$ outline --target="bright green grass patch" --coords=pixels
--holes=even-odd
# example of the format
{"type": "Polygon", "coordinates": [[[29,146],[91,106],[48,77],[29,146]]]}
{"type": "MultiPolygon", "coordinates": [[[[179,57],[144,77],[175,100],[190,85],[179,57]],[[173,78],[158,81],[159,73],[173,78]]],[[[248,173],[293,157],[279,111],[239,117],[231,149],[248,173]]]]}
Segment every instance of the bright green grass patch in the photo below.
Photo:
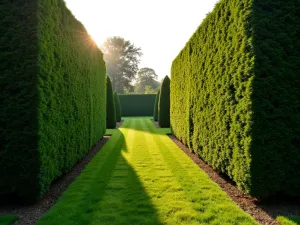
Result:
{"type": "Polygon", "coordinates": [[[148,118],[126,118],[119,129],[111,131],[112,136],[102,149],[92,160],[77,179],[71,185],[50,211],[38,221],[38,225],[63,224],[117,225],[121,224],[160,225],[164,224],[171,225],[179,224],[194,225],[198,224],[247,225],[257,224],[253,218],[241,210],[198,166],[179,149],[167,135],[158,133],[162,131],[156,128],[148,118]]]}
{"type": "Polygon", "coordinates": [[[279,222],[283,225],[300,225],[300,218],[299,216],[287,217],[281,216],[279,216],[276,218],[278,222],[279,222]]]}
{"type": "Polygon", "coordinates": [[[155,132],[158,134],[168,134],[166,135],[171,134],[172,134],[171,129],[169,128],[156,128],[155,132]]]}
{"type": "MultiPolygon", "coordinates": [[[[171,128],[155,128],[155,133],[160,134],[164,134],[171,135],[172,133],[171,128]]],[[[106,129],[105,135],[112,135],[114,130],[115,129],[106,129]]],[[[150,117],[134,117],[136,119],[147,119],[151,120],[154,118],[150,117]]],[[[133,118],[131,117],[123,117],[124,119],[128,119],[133,118]]]]}
{"type": "Polygon", "coordinates": [[[106,129],[105,135],[112,135],[114,131],[114,129],[106,129]]]}
{"type": "Polygon", "coordinates": [[[0,225],[10,225],[17,220],[17,217],[15,216],[0,216],[0,225]]]}

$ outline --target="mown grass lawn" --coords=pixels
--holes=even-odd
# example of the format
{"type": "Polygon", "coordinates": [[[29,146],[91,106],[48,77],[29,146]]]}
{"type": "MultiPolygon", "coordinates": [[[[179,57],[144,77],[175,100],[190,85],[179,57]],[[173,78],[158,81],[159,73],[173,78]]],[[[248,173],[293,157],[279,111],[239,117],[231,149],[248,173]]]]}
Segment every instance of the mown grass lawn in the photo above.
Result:
{"type": "Polygon", "coordinates": [[[257,224],[254,219],[243,211],[196,165],[181,151],[165,133],[170,133],[169,129],[157,129],[148,118],[126,118],[119,130],[110,131],[112,136],[102,149],[87,166],[81,174],[71,185],[50,211],[38,221],[38,225],[69,224],[98,224],[107,225],[132,224],[136,225],[183,224],[192,225],[201,224],[244,225],[257,224]]]}
{"type": "Polygon", "coordinates": [[[279,216],[278,218],[277,216],[277,221],[281,222],[280,223],[280,224],[285,225],[300,225],[300,216],[288,217],[279,216]]]}
{"type": "Polygon", "coordinates": [[[10,225],[17,220],[17,217],[15,216],[0,216],[0,225],[10,225]]]}

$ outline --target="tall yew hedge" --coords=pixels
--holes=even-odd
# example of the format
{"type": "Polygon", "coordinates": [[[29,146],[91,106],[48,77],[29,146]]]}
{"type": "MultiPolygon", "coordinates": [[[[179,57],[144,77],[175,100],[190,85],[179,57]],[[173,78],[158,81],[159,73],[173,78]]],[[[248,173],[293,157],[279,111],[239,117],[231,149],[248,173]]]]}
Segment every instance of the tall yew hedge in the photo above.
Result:
{"type": "Polygon", "coordinates": [[[171,124],[174,134],[214,168],[226,174],[235,181],[241,189],[255,196],[264,197],[280,192],[290,195],[300,195],[300,41],[300,5],[298,0],[221,0],[216,6],[213,12],[209,14],[174,61],[172,66],[171,95],[171,124]]]}
{"type": "Polygon", "coordinates": [[[106,103],[106,126],[108,129],[112,129],[116,127],[116,113],[114,99],[114,95],[112,87],[112,85],[111,81],[109,77],[107,77],[107,86],[106,91],[107,89],[106,98],[107,102],[106,103]]]}
{"type": "Polygon", "coordinates": [[[105,72],[105,65],[101,51],[97,48],[81,23],[77,21],[65,5],[63,0],[26,1],[22,0],[15,1],[3,0],[1,4],[0,29],[1,33],[0,42],[0,85],[1,89],[0,102],[0,195],[15,194],[29,201],[33,201],[41,197],[48,189],[52,181],[68,170],[86,154],[89,150],[105,134],[105,103],[106,99],[105,72]]]}
{"type": "Polygon", "coordinates": [[[121,114],[120,103],[119,98],[117,92],[114,92],[114,101],[115,105],[116,117],[116,121],[119,122],[121,121],[121,114]]]}
{"type": "Polygon", "coordinates": [[[154,105],[154,110],[153,117],[154,121],[158,121],[158,106],[160,94],[160,89],[157,93],[154,105]]]}
{"type": "Polygon", "coordinates": [[[161,86],[159,98],[158,107],[158,122],[160,127],[170,127],[170,80],[168,76],[166,76],[163,81],[161,86]]]}

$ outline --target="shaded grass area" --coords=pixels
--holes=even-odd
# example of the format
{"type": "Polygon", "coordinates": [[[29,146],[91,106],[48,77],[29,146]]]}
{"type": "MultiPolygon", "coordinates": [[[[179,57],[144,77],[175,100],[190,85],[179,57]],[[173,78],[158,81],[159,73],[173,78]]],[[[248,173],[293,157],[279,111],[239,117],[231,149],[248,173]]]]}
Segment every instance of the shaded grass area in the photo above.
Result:
{"type": "Polygon", "coordinates": [[[276,218],[278,222],[279,221],[282,225],[300,225],[300,216],[296,216],[288,217],[280,216],[276,218]]]}
{"type": "Polygon", "coordinates": [[[167,131],[155,127],[149,118],[125,118],[122,126],[117,130],[110,130],[112,136],[102,149],[73,183],[54,206],[38,223],[39,225],[62,224],[139,224],[143,225],[178,224],[238,224],[257,224],[253,218],[244,212],[196,165],[178,148],[168,136],[162,133],[167,131]]]}
{"type": "Polygon", "coordinates": [[[17,217],[15,216],[0,216],[0,225],[10,225],[17,220],[17,217]]]}

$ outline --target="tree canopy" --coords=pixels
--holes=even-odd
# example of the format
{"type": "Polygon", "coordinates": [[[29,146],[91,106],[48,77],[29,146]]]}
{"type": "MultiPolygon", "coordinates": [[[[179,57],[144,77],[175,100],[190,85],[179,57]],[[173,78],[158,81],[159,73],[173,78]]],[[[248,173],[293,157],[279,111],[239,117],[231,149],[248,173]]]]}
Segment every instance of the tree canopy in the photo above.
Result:
{"type": "Polygon", "coordinates": [[[134,88],[131,82],[134,80],[137,73],[139,69],[138,66],[140,62],[140,58],[142,55],[141,48],[135,46],[129,41],[121,37],[115,37],[111,37],[107,39],[101,48],[104,54],[104,58],[106,62],[107,71],[107,75],[111,78],[113,90],[119,93],[133,92],[134,88]]]}
{"type": "Polygon", "coordinates": [[[139,70],[137,76],[137,80],[135,88],[135,92],[138,93],[146,93],[148,94],[153,93],[157,93],[157,92],[159,88],[160,84],[157,80],[158,76],[152,68],[144,67],[139,70]]]}

